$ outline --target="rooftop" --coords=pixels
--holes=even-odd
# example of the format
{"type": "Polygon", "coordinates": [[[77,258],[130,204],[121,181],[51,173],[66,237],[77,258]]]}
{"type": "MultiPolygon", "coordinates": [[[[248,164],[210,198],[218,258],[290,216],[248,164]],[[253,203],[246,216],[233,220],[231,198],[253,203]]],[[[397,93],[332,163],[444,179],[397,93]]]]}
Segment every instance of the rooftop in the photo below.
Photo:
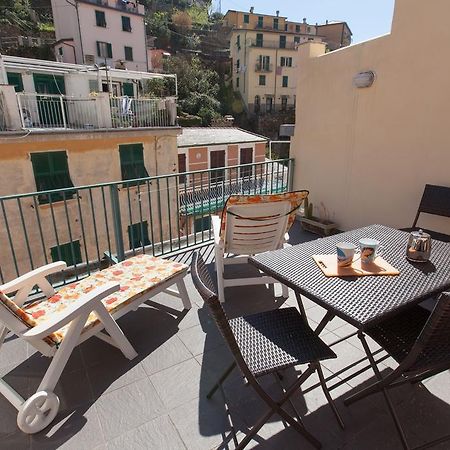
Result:
{"type": "Polygon", "coordinates": [[[239,128],[229,127],[205,128],[187,127],[183,129],[183,133],[178,138],[178,147],[208,146],[209,145],[235,144],[242,143],[267,142],[268,138],[247,131],[239,128]]]}

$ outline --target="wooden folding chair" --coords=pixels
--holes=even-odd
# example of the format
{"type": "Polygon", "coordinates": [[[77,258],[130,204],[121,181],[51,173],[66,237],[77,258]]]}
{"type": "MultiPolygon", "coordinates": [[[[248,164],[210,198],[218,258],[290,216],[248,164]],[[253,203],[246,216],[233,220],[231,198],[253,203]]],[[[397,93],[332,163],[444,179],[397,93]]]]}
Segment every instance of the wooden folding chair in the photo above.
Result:
{"type": "Polygon", "coordinates": [[[320,442],[307,431],[297,411],[297,420],[288,413],[284,406],[312,374],[317,372],[323,390],[340,426],[344,426],[326,385],[319,361],[337,357],[334,353],[313,331],[295,308],[283,308],[228,320],[218,298],[204,262],[199,254],[195,253],[192,260],[191,271],[194,284],[208,307],[221,333],[236,360],[225,372],[207,395],[209,399],[221,385],[237,365],[248,383],[269,407],[268,411],[263,415],[240,443],[234,438],[237,449],[243,449],[252,439],[273,414],[277,414],[317,448],[321,447],[320,442]],[[285,395],[276,402],[263,388],[257,378],[270,374],[278,375],[282,370],[300,364],[308,364],[308,367],[289,388],[283,390],[285,395]]]}
{"type": "MultiPolygon", "coordinates": [[[[428,311],[418,306],[364,331],[394,358],[399,364],[395,370],[383,378],[376,364],[363,332],[358,333],[371,365],[378,380],[377,382],[346,399],[344,404],[349,405],[369,395],[379,392],[383,394],[401,440],[404,449],[410,449],[407,439],[390,398],[388,390],[404,383],[416,383],[438,373],[450,369],[450,293],[442,293],[431,315],[428,311]]],[[[450,439],[450,435],[443,437],[416,448],[421,449],[433,446],[450,439]]]]}
{"type": "MultiPolygon", "coordinates": [[[[227,279],[224,276],[224,265],[246,263],[249,256],[268,251],[282,248],[289,238],[287,234],[295,219],[295,215],[304,200],[308,195],[308,191],[299,191],[279,194],[261,195],[231,195],[224,206],[221,218],[217,216],[212,216],[212,221],[215,243],[215,258],[219,301],[225,302],[225,287],[234,286],[277,283],[274,279],[268,276],[227,279]],[[231,258],[225,258],[226,253],[238,256],[231,258]]],[[[288,288],[282,284],[282,296],[288,298],[288,288]]]]}

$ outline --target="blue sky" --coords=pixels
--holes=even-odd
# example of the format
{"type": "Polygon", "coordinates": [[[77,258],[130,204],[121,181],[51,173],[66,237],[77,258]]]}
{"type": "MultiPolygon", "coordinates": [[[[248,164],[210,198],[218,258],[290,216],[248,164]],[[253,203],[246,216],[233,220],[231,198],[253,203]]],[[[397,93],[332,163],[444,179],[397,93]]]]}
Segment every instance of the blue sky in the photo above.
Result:
{"type": "MultiPolygon", "coordinates": [[[[389,32],[391,27],[394,4],[394,0],[311,0],[307,1],[295,0],[285,0],[277,2],[272,0],[221,0],[221,8],[223,14],[229,9],[248,11],[251,6],[255,6],[255,12],[275,15],[275,11],[279,8],[281,16],[287,16],[289,20],[300,21],[306,16],[308,23],[315,24],[316,22],[323,23],[327,20],[346,20],[353,32],[353,42],[357,43],[389,32]]],[[[215,0],[214,4],[218,4],[220,0],[215,0]]]]}

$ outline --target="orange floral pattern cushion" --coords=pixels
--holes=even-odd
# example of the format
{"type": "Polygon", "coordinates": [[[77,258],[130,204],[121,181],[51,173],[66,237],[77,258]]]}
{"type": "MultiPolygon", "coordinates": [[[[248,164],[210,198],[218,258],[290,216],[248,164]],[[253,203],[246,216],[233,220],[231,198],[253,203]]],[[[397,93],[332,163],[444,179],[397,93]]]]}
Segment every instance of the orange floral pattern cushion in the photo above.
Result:
{"type": "Polygon", "coordinates": [[[289,216],[285,232],[288,232],[294,221],[297,212],[303,201],[307,198],[309,191],[305,190],[300,191],[290,192],[277,194],[259,195],[234,195],[230,196],[225,204],[222,214],[221,225],[221,238],[223,239],[226,226],[226,220],[227,216],[226,211],[230,206],[239,205],[252,204],[252,205],[260,203],[290,201],[292,211],[289,216]]]}
{"type": "MultiPolygon", "coordinates": [[[[30,315],[36,323],[41,323],[47,320],[52,314],[60,312],[94,289],[111,281],[120,283],[120,290],[102,300],[106,308],[112,315],[137,298],[145,294],[163,282],[187,270],[188,266],[184,264],[147,255],[138,255],[101,271],[95,273],[86,278],[63,287],[54,295],[47,299],[39,301],[25,307],[26,313],[30,315]]],[[[100,322],[95,313],[91,313],[83,330],[85,332],[100,322]]],[[[67,333],[70,323],[54,333],[60,342],[67,333]]]]}

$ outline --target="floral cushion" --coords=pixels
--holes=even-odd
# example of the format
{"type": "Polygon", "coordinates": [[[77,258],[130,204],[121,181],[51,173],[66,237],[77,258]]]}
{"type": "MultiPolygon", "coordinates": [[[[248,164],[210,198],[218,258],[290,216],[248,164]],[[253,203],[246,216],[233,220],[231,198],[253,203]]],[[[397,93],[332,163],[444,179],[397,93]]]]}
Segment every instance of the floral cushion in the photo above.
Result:
{"type": "Polygon", "coordinates": [[[277,194],[259,195],[233,195],[228,198],[223,210],[221,222],[221,238],[223,239],[225,231],[226,225],[227,214],[225,214],[226,210],[231,206],[238,205],[253,204],[272,202],[280,202],[288,200],[291,204],[291,212],[289,216],[285,232],[288,232],[295,219],[296,212],[308,195],[310,191],[304,190],[301,191],[289,192],[277,194]]]}
{"type": "MultiPolygon", "coordinates": [[[[60,312],[65,309],[68,305],[72,304],[94,289],[111,281],[120,283],[120,290],[102,300],[106,308],[112,315],[137,298],[145,294],[163,282],[183,272],[187,271],[188,267],[184,264],[147,255],[138,255],[101,271],[95,273],[86,278],[63,287],[53,296],[47,299],[41,300],[25,307],[26,313],[30,314],[36,323],[41,323],[47,320],[52,314],[60,312]]],[[[92,311],[85,325],[83,333],[99,323],[97,316],[92,311]]],[[[59,342],[63,339],[68,330],[70,323],[54,333],[59,342]]]]}

